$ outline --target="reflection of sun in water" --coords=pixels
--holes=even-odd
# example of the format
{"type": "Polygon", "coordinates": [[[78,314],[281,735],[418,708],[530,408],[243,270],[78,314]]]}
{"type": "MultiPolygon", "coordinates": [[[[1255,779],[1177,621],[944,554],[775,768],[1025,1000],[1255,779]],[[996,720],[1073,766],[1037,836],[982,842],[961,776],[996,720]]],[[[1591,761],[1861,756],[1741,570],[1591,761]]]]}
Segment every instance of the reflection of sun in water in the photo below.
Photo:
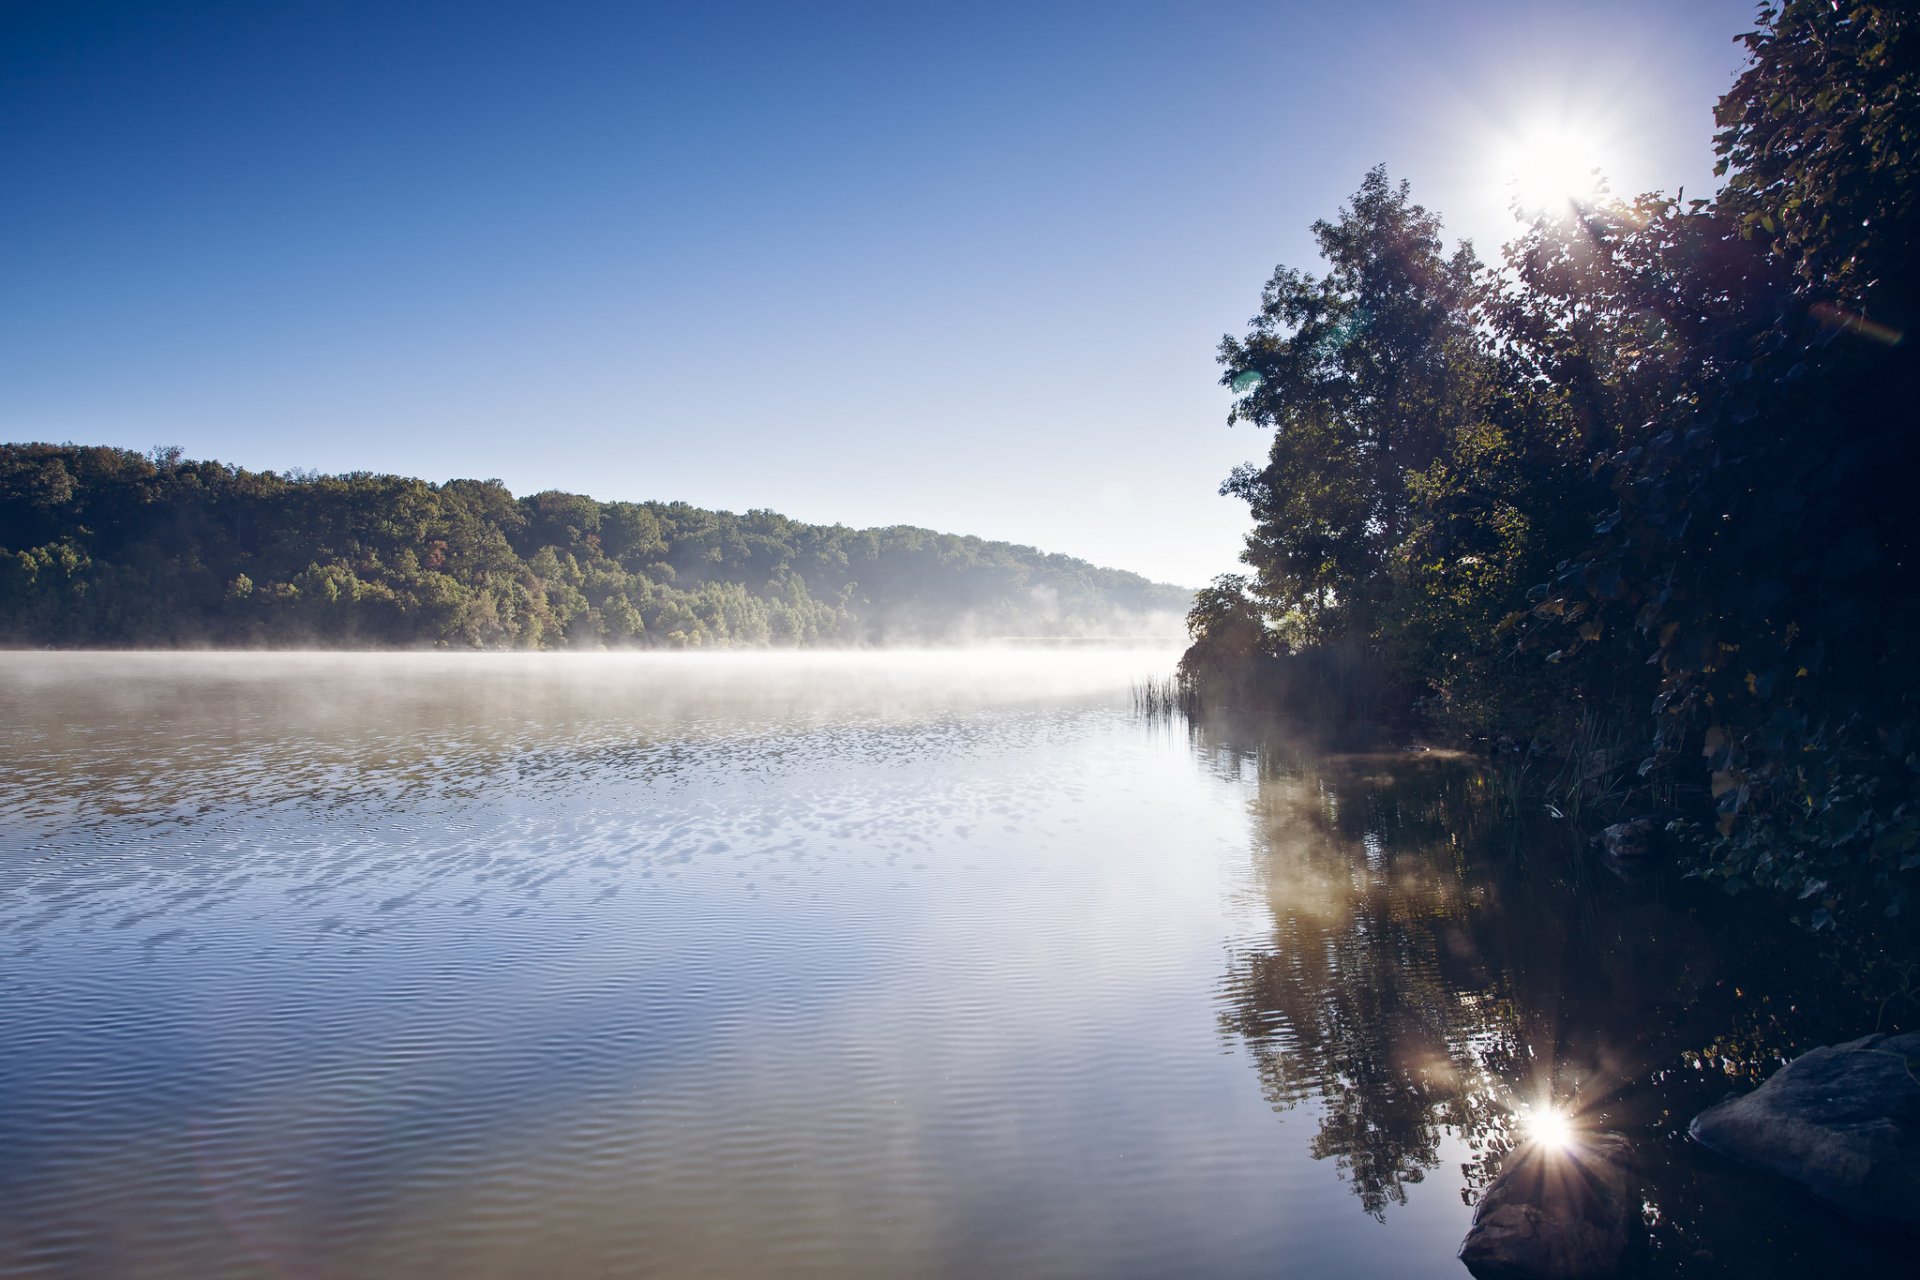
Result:
{"type": "Polygon", "coordinates": [[[1529,1141],[1549,1150],[1562,1151],[1571,1146],[1574,1140],[1573,1126],[1567,1114],[1548,1103],[1526,1109],[1524,1119],[1525,1131],[1529,1141]]]}
{"type": "Polygon", "coordinates": [[[1509,188],[1523,211],[1558,211],[1570,203],[1578,205],[1590,204],[1604,193],[1605,184],[1601,173],[1604,145],[1594,128],[1569,121],[1540,119],[1511,136],[1500,160],[1500,178],[1509,188]]]}

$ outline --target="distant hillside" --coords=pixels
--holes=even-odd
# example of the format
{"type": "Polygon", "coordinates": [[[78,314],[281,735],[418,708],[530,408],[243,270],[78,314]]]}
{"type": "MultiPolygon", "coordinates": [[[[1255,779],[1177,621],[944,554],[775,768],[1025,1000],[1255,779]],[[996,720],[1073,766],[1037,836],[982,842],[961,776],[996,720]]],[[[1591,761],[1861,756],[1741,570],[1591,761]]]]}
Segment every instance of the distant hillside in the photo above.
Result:
{"type": "Polygon", "coordinates": [[[1172,635],[1191,600],[1188,591],[1032,548],[905,527],[860,530],[800,523],[766,510],[737,515],[673,503],[603,502],[554,490],[516,499],[499,481],[455,480],[442,484],[389,475],[285,475],[181,458],[175,450],[0,444],[0,643],[62,646],[288,645],[561,648],[956,643],[999,636],[1172,635]]]}

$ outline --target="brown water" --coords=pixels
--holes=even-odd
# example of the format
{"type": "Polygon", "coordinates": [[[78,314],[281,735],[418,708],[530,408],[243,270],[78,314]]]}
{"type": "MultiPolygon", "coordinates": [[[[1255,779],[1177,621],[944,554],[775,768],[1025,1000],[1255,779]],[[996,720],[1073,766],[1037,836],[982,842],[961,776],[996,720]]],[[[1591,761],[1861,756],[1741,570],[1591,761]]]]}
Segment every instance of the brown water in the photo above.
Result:
{"type": "Polygon", "coordinates": [[[1888,1269],[1890,1250],[1689,1148],[1679,1136],[1691,1111],[1811,1040],[1866,1031],[1863,1009],[1809,978],[1796,943],[1663,880],[1621,882],[1552,831],[1517,836],[1469,765],[1428,755],[1328,756],[1135,718],[1127,685],[1168,668],[1168,654],[1073,653],[669,657],[0,655],[0,1274],[37,1276],[1250,1275],[1453,1277],[1473,1198],[1516,1133],[1515,1110],[1550,1097],[1587,1126],[1629,1132],[1642,1155],[1648,1273],[1745,1276],[1842,1263],[1888,1269]]]}

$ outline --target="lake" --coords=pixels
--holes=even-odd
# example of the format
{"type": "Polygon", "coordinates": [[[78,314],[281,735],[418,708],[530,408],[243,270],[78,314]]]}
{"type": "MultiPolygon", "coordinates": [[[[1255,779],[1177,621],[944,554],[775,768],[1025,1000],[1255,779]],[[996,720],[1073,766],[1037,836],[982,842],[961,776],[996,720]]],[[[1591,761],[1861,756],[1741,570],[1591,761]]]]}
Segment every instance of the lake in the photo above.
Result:
{"type": "Polygon", "coordinates": [[[1647,1271],[1675,1275],[1769,1275],[1774,1267],[1891,1266],[1894,1253],[1684,1143],[1692,1112],[1808,1044],[1872,1030],[1838,987],[1817,982],[1797,935],[1671,877],[1621,879],[1554,822],[1512,818],[1472,761],[1397,747],[1335,756],[1279,737],[1139,717],[1129,685],[1170,671],[1172,653],[1079,649],[847,654],[424,655],[0,654],[0,1274],[99,1277],[943,1275],[1457,1277],[1470,1206],[1532,1106],[1552,1101],[1583,1126],[1626,1131],[1644,1154],[1647,1271]]]}

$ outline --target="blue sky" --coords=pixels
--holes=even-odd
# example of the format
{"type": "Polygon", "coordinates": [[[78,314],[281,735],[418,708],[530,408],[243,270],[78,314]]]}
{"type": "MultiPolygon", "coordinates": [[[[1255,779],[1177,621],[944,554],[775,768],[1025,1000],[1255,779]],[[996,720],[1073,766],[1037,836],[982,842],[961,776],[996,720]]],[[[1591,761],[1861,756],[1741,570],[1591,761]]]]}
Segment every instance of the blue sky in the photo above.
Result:
{"type": "Polygon", "coordinates": [[[662,498],[858,525],[908,523],[1023,542],[1193,585],[1235,566],[1245,508],[1215,492],[1230,466],[1265,451],[1259,432],[1227,428],[1212,349],[1243,324],[1275,263],[1312,266],[1311,220],[1331,214],[1379,161],[1488,254],[1510,233],[1502,168],[1513,136],[1550,117],[1589,135],[1616,189],[1711,189],[1711,106],[1742,63],[1732,38],[1753,20],[1746,0],[1574,3],[655,5],[629,3],[0,2],[0,438],[179,446],[247,466],[502,478],[518,493],[559,486],[607,498],[662,498]]]}

